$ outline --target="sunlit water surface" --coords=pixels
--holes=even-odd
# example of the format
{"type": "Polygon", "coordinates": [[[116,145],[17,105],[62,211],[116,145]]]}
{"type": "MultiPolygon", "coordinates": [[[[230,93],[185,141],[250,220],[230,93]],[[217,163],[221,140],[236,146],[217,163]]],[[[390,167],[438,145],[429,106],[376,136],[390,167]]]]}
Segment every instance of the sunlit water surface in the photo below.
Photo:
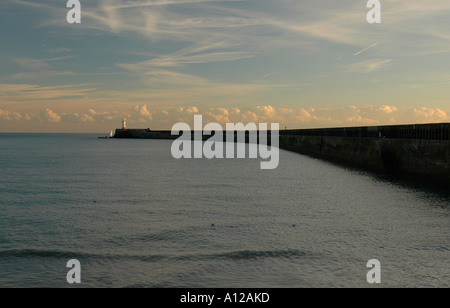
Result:
{"type": "Polygon", "coordinates": [[[135,140],[102,140],[93,135],[34,135],[2,134],[0,138],[0,287],[66,287],[67,260],[79,259],[82,269],[82,287],[367,287],[367,260],[378,259],[382,267],[382,287],[448,287],[450,282],[449,197],[445,192],[414,188],[366,173],[348,169],[286,151],[281,151],[279,168],[271,171],[259,169],[260,160],[174,160],[170,154],[171,141],[135,140]]]}

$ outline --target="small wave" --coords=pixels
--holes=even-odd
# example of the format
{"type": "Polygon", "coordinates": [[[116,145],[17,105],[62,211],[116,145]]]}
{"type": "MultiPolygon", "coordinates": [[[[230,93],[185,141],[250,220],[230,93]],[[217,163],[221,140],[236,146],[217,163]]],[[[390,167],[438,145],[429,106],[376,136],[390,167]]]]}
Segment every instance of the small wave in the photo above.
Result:
{"type": "Polygon", "coordinates": [[[65,251],[52,250],[30,249],[13,249],[9,250],[0,251],[0,258],[43,258],[68,259],[78,257],[86,257],[90,258],[94,257],[101,257],[101,255],[96,254],[75,252],[65,251]]]}
{"type": "Polygon", "coordinates": [[[15,249],[11,250],[0,251],[0,258],[25,258],[62,259],[66,260],[75,259],[89,259],[94,260],[117,261],[128,260],[151,261],[156,261],[169,258],[169,256],[161,255],[151,255],[147,256],[135,255],[108,254],[94,253],[65,251],[51,250],[29,249],[15,249]]]}
{"type": "Polygon", "coordinates": [[[203,257],[214,259],[222,259],[241,260],[265,258],[296,258],[305,256],[305,253],[298,250],[283,250],[261,251],[255,251],[246,250],[242,251],[239,251],[216,254],[205,256],[203,257]]]}
{"type": "Polygon", "coordinates": [[[431,246],[427,245],[428,246],[414,247],[408,248],[408,250],[412,250],[427,251],[433,251],[446,252],[450,251],[450,247],[449,246],[439,245],[435,246],[431,246]]]}
{"type": "Polygon", "coordinates": [[[297,258],[305,256],[306,254],[298,250],[282,250],[252,251],[248,250],[208,254],[197,254],[175,255],[139,255],[117,254],[107,254],[80,252],[53,250],[29,249],[14,249],[10,250],[0,251],[0,259],[17,258],[28,258],[57,259],[62,259],[66,260],[73,259],[85,259],[109,261],[119,261],[132,260],[144,262],[152,262],[164,260],[182,261],[191,260],[214,260],[218,259],[241,260],[263,259],[272,258],[297,258]]]}

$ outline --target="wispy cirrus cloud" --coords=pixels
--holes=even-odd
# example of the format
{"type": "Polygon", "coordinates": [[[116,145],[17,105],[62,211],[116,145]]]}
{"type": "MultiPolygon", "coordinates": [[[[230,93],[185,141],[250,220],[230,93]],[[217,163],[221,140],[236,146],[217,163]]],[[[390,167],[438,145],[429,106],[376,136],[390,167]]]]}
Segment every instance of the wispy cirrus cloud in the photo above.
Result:
{"type": "Polygon", "coordinates": [[[348,71],[348,72],[357,73],[364,73],[366,74],[378,71],[384,68],[394,60],[390,59],[371,59],[373,60],[369,60],[356,63],[351,65],[348,71]]]}
{"type": "Polygon", "coordinates": [[[39,71],[37,72],[31,72],[12,74],[14,75],[8,76],[12,79],[18,80],[39,79],[56,77],[73,76],[77,74],[77,73],[69,71],[39,71]]]}
{"type": "Polygon", "coordinates": [[[73,49],[68,48],[64,47],[56,47],[54,48],[46,48],[45,51],[49,53],[66,53],[73,52],[73,49]]]}
{"type": "MultiPolygon", "coordinates": [[[[259,38],[265,36],[267,30],[280,30],[298,33],[310,38],[363,47],[370,38],[369,33],[376,37],[382,36],[392,41],[398,38],[397,34],[407,32],[408,25],[415,25],[414,30],[418,30],[417,34],[440,37],[437,25],[418,26],[416,21],[440,15],[445,11],[450,9],[450,4],[438,0],[429,0],[426,5],[418,2],[408,3],[397,1],[383,5],[383,18],[389,26],[389,33],[387,37],[381,27],[366,28],[365,9],[358,0],[351,0],[344,3],[334,4],[327,1],[317,1],[313,2],[305,0],[295,1],[283,0],[277,1],[278,14],[273,14],[270,1],[262,0],[258,2],[258,6],[237,6],[233,4],[245,2],[237,0],[225,0],[221,1],[209,0],[154,1],[150,0],[136,1],[103,0],[84,4],[83,14],[84,22],[78,27],[120,34],[131,33],[153,39],[181,40],[194,42],[220,28],[222,37],[259,38]],[[232,31],[237,28],[244,30],[239,32],[232,31]]],[[[56,1],[33,2],[24,0],[12,0],[15,4],[43,10],[53,17],[41,23],[45,26],[57,25],[66,27],[70,26],[61,17],[68,11],[56,1]]]]}
{"type": "Polygon", "coordinates": [[[25,68],[34,69],[39,69],[46,68],[50,66],[46,61],[38,59],[22,58],[17,58],[12,60],[14,61],[14,62],[25,68]]]}
{"type": "Polygon", "coordinates": [[[58,0],[10,0],[7,7],[17,7],[17,17],[24,10],[32,11],[30,24],[35,33],[41,33],[34,43],[37,49],[31,52],[22,48],[18,54],[6,51],[8,72],[0,74],[0,107],[9,112],[7,118],[24,120],[34,114],[41,119],[54,119],[53,124],[74,123],[108,123],[128,114],[141,123],[146,121],[170,128],[172,120],[181,118],[194,107],[216,119],[239,117],[244,120],[272,118],[298,125],[347,125],[378,123],[398,123],[408,119],[427,120],[446,119],[436,106],[445,106],[448,81],[435,81],[436,76],[446,76],[450,36],[445,31],[450,24],[444,13],[450,10],[450,4],[441,0],[417,1],[391,1],[383,4],[383,24],[369,26],[365,19],[367,10],[360,0],[337,1],[281,0],[236,1],[196,0],[103,0],[82,2],[82,25],[69,25],[65,19],[67,8],[58,0]],[[348,104],[358,105],[364,98],[377,96],[378,91],[385,93],[383,109],[349,108],[348,104]],[[49,53],[76,55],[71,57],[47,58],[49,53]],[[422,97],[428,97],[429,106],[422,106],[422,97]],[[393,79],[398,87],[385,87],[393,79]],[[406,89],[422,95],[400,93],[406,89]],[[388,100],[396,95],[402,103],[388,100]],[[374,89],[366,85],[377,79],[374,89]],[[341,97],[343,93],[353,93],[347,97],[341,97]],[[59,117],[47,112],[47,108],[59,117]]]}
{"type": "Polygon", "coordinates": [[[82,97],[86,97],[91,92],[95,90],[95,88],[89,88],[84,85],[75,85],[53,86],[42,86],[34,84],[0,84],[1,99],[3,103],[35,102],[46,100],[60,100],[65,98],[82,97]]]}
{"type": "Polygon", "coordinates": [[[379,43],[377,42],[373,44],[355,53],[354,56],[357,56],[369,50],[370,49],[375,47],[378,46],[379,43]]]}
{"type": "Polygon", "coordinates": [[[13,62],[17,63],[24,68],[33,69],[39,69],[46,68],[50,66],[49,62],[52,62],[66,60],[74,57],[72,56],[64,56],[66,57],[62,57],[43,59],[23,58],[15,58],[14,57],[13,62]]]}

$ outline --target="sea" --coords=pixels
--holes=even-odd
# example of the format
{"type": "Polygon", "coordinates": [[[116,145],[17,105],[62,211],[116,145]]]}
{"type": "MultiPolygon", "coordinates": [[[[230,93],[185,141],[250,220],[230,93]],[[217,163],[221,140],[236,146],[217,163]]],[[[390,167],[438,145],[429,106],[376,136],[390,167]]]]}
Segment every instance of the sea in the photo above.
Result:
{"type": "Polygon", "coordinates": [[[132,140],[100,139],[94,134],[0,134],[0,288],[29,287],[63,288],[67,287],[120,288],[283,288],[450,287],[450,194],[448,188],[439,189],[431,185],[413,184],[386,176],[351,169],[313,158],[281,150],[279,167],[274,170],[261,170],[259,159],[174,159],[171,154],[171,140],[132,140]],[[68,284],[68,261],[76,259],[80,264],[81,284],[68,284]],[[370,260],[378,260],[379,285],[368,283],[373,267],[368,265],[370,260]]]}

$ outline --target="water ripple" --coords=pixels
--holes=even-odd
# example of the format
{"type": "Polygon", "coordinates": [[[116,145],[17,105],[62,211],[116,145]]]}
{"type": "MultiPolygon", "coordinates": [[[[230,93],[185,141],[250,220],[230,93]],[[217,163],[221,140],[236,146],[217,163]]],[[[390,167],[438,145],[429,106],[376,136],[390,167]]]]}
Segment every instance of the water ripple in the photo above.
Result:
{"type": "Polygon", "coordinates": [[[86,252],[76,252],[56,250],[26,249],[12,249],[8,250],[0,251],[0,259],[17,258],[26,258],[59,259],[69,260],[74,258],[96,260],[96,259],[113,261],[132,260],[146,262],[151,262],[165,260],[179,261],[194,260],[217,260],[221,259],[236,260],[272,259],[270,258],[281,259],[299,258],[306,255],[305,253],[299,250],[279,250],[257,251],[253,251],[247,250],[226,252],[207,254],[166,255],[162,254],[154,255],[137,255],[115,254],[102,254],[86,252]]]}

